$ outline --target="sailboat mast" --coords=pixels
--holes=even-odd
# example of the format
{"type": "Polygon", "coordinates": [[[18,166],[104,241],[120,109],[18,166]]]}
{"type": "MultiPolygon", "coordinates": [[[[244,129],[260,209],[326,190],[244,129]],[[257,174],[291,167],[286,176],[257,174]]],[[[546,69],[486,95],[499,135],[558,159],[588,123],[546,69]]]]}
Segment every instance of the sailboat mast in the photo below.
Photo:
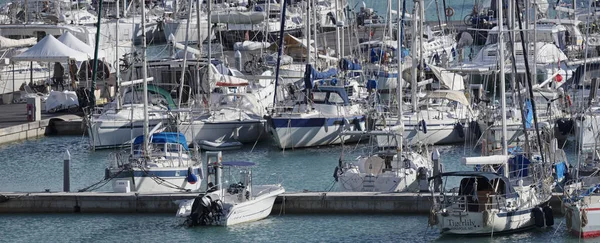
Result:
{"type": "MultiPolygon", "coordinates": [[[[402,19],[398,17],[397,26],[397,43],[398,47],[397,49],[398,71],[396,88],[398,112],[398,120],[397,124],[402,124],[403,107],[402,106],[403,101],[402,78],[402,71],[403,67],[402,58],[401,54],[402,54],[403,27],[404,19],[404,9],[402,9],[402,19]]],[[[403,132],[399,134],[401,134],[400,141],[397,141],[398,145],[399,153],[402,153],[403,141],[402,136],[403,132]]],[[[400,17],[401,2],[404,0],[397,0],[397,16],[400,17]]]]}
{"type": "MultiPolygon", "coordinates": [[[[190,23],[192,20],[192,15],[193,1],[189,1],[188,9],[188,13],[186,25],[185,38],[185,44],[183,52],[183,70],[183,74],[187,68],[187,59],[189,40],[190,23]]],[[[181,107],[182,100],[183,94],[183,88],[185,81],[185,75],[182,74],[180,78],[179,95],[178,104],[177,108],[180,109],[181,107]]],[[[198,35],[197,37],[199,42],[200,40],[200,36],[198,35]]],[[[199,24],[198,22],[197,25],[199,24]]],[[[173,45],[175,44],[174,42],[173,45]]]]}
{"type": "Polygon", "coordinates": [[[417,86],[417,77],[418,73],[419,61],[420,57],[418,56],[417,49],[417,42],[419,33],[418,28],[418,23],[417,19],[420,18],[419,15],[420,11],[418,9],[422,7],[419,0],[414,1],[413,15],[412,19],[413,23],[411,51],[412,51],[412,62],[413,66],[411,72],[411,96],[412,108],[413,112],[417,111],[418,102],[416,98],[417,86]]]}
{"type": "Polygon", "coordinates": [[[142,57],[142,68],[143,90],[143,102],[144,118],[143,127],[144,137],[143,135],[144,141],[144,146],[143,148],[144,154],[148,154],[149,144],[149,130],[148,107],[148,98],[147,71],[146,48],[147,50],[146,37],[146,23],[145,4],[146,3],[142,2],[142,11],[141,15],[142,17],[141,23],[142,47],[141,59],[142,57]]]}
{"type": "Polygon", "coordinates": [[[388,0],[387,2],[388,12],[388,20],[387,22],[388,34],[391,39],[393,35],[392,20],[392,0],[388,0]]]}
{"type": "Polygon", "coordinates": [[[311,9],[311,5],[310,0],[307,0],[306,2],[307,6],[306,10],[307,16],[305,25],[306,33],[306,42],[307,52],[306,63],[311,63],[311,47],[310,43],[311,37],[311,28],[310,30],[311,24],[311,15],[310,17],[311,9]]]}
{"type": "Polygon", "coordinates": [[[275,86],[273,100],[273,104],[274,108],[276,106],[277,92],[278,81],[280,76],[280,70],[282,51],[283,48],[284,32],[285,27],[286,11],[287,0],[283,0],[283,4],[281,14],[281,20],[279,37],[278,44],[278,48],[277,63],[275,77],[275,86]]]}
{"type": "MultiPolygon", "coordinates": [[[[501,108],[502,130],[502,155],[508,155],[507,134],[506,99],[505,74],[504,44],[505,46],[503,35],[503,27],[504,23],[503,18],[503,6],[502,1],[497,1],[498,5],[498,27],[499,32],[498,36],[499,68],[500,69],[499,76],[500,90],[501,108]]],[[[508,177],[508,167],[505,161],[503,172],[504,170],[504,176],[508,177]]]]}
{"type": "Polygon", "coordinates": [[[338,4],[339,0],[334,0],[335,2],[335,10],[336,8],[335,14],[336,12],[335,16],[336,24],[335,22],[336,44],[336,55],[338,59],[339,59],[344,56],[341,55],[342,49],[341,51],[341,46],[340,42],[341,42],[340,34],[340,30],[338,26],[339,16],[341,16],[338,4]]]}
{"type": "Polygon", "coordinates": [[[121,78],[119,62],[120,58],[119,47],[119,33],[120,11],[120,0],[116,0],[116,27],[115,31],[116,41],[115,58],[117,65],[115,65],[116,77],[116,89],[115,87],[116,101],[117,109],[121,109],[121,102],[119,92],[121,78]]]}

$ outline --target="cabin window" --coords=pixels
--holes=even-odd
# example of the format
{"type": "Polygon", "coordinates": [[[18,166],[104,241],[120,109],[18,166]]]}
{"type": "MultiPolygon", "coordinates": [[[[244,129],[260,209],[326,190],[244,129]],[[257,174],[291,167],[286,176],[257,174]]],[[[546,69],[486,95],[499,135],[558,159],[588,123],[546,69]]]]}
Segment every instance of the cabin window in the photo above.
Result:
{"type": "Polygon", "coordinates": [[[344,101],[342,97],[337,93],[331,92],[328,101],[331,104],[336,104],[343,105],[344,103],[344,101]]]}
{"type": "Polygon", "coordinates": [[[175,152],[175,153],[179,152],[179,144],[167,144],[167,151],[170,152],[175,152]]]}
{"type": "Polygon", "coordinates": [[[326,98],[327,94],[326,92],[313,92],[313,102],[318,103],[324,103],[326,102],[326,98]]]}

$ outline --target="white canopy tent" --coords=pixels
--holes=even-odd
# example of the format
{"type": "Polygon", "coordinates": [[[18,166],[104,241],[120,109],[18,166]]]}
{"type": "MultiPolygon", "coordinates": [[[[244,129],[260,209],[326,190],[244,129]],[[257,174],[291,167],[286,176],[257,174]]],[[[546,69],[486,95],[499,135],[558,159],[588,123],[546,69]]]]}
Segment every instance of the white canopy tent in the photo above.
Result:
{"type": "MultiPolygon", "coordinates": [[[[69,32],[66,32],[58,38],[59,41],[69,47],[77,51],[82,52],[88,55],[88,57],[93,58],[94,56],[94,48],[85,43],[79,39],[69,32]]],[[[101,52],[98,52],[99,58],[103,57],[101,52]]]]}
{"type": "Polygon", "coordinates": [[[45,37],[35,45],[30,48],[24,52],[11,58],[11,61],[15,62],[22,61],[29,61],[52,62],[64,62],[68,60],[84,61],[88,59],[88,55],[87,54],[73,49],[64,44],[51,35],[48,35],[45,37]]]}

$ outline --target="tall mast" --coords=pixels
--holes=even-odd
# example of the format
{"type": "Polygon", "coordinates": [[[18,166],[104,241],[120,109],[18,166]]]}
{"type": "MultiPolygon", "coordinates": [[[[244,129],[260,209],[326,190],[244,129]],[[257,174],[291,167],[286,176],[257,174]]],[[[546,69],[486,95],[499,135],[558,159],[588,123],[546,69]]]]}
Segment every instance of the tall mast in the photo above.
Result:
{"type": "Polygon", "coordinates": [[[419,0],[415,0],[414,5],[412,21],[413,21],[412,42],[411,46],[412,50],[412,62],[413,66],[411,72],[411,96],[412,108],[413,112],[416,112],[418,103],[416,96],[417,88],[417,74],[418,76],[417,68],[419,65],[420,61],[419,61],[421,57],[418,54],[416,49],[418,44],[417,41],[421,38],[417,38],[419,31],[418,27],[419,23],[417,20],[419,16],[421,6],[421,2],[419,0]]]}
{"type": "MultiPolygon", "coordinates": [[[[403,67],[402,58],[401,53],[402,55],[403,28],[405,13],[404,9],[402,9],[402,17],[398,19],[397,34],[398,32],[397,41],[398,49],[397,47],[398,70],[396,90],[398,107],[398,120],[397,124],[402,125],[402,121],[403,109],[402,105],[403,103],[402,77],[402,71],[403,67]]],[[[400,133],[401,135],[400,141],[397,141],[399,145],[398,148],[400,153],[402,153],[403,142],[402,133],[400,133]]],[[[403,2],[402,0],[398,0],[397,3],[397,16],[400,17],[401,2],[403,2]]]]}
{"type": "Polygon", "coordinates": [[[275,108],[277,96],[277,89],[280,72],[281,58],[283,46],[284,32],[285,27],[286,11],[287,0],[283,0],[283,4],[281,14],[281,20],[279,37],[278,44],[278,50],[277,63],[275,77],[275,86],[273,100],[273,105],[275,108]]]}
{"type": "Polygon", "coordinates": [[[314,0],[308,0],[312,2],[311,3],[314,9],[311,11],[313,14],[313,26],[312,26],[314,34],[314,43],[315,51],[314,56],[315,64],[318,64],[318,42],[317,27],[318,21],[316,13],[317,9],[316,1],[314,0]]]}
{"type": "MultiPolygon", "coordinates": [[[[188,10],[187,8],[188,13],[186,25],[185,38],[185,44],[183,52],[184,56],[183,57],[182,74],[180,78],[179,95],[178,104],[177,108],[180,109],[181,107],[182,100],[183,94],[183,88],[185,80],[185,75],[184,75],[187,69],[187,57],[189,41],[190,22],[192,21],[192,15],[193,1],[189,0],[188,10]]],[[[197,36],[198,41],[200,41],[200,35],[197,36]]],[[[198,21],[197,25],[201,24],[198,21]]],[[[174,42],[173,45],[175,44],[174,42]]]]}
{"type": "MultiPolygon", "coordinates": [[[[500,87],[501,108],[502,130],[502,155],[508,155],[507,135],[506,100],[505,74],[504,44],[505,46],[503,35],[503,27],[504,23],[503,18],[503,6],[502,1],[497,1],[498,5],[498,24],[499,30],[498,39],[499,65],[500,73],[499,71],[500,87]]],[[[508,177],[508,167],[505,161],[503,172],[504,170],[504,176],[508,177]]]]}
{"type": "Polygon", "coordinates": [[[311,5],[310,0],[308,0],[306,1],[307,7],[307,16],[305,25],[306,31],[306,40],[307,52],[306,63],[311,63],[311,47],[310,43],[311,35],[311,15],[310,17],[311,9],[311,5]]]}
{"type": "Polygon", "coordinates": [[[120,11],[120,0],[116,0],[116,27],[115,31],[116,41],[115,58],[117,65],[115,65],[116,77],[116,89],[115,87],[116,101],[117,109],[121,109],[121,103],[119,90],[120,86],[121,78],[119,62],[120,58],[119,47],[119,33],[120,11]]]}
{"type": "Polygon", "coordinates": [[[388,14],[388,20],[387,22],[388,34],[391,39],[393,35],[392,20],[392,0],[388,0],[387,2],[388,14]]]}
{"type": "Polygon", "coordinates": [[[335,10],[336,8],[335,14],[336,12],[335,16],[336,24],[335,22],[336,42],[336,55],[339,60],[342,57],[341,52],[342,52],[340,43],[341,41],[340,34],[340,30],[338,26],[339,16],[341,16],[341,14],[339,14],[339,8],[338,1],[340,0],[334,0],[335,2],[335,10]]]}
{"type": "Polygon", "coordinates": [[[149,131],[148,108],[148,98],[147,71],[146,48],[147,50],[146,37],[146,23],[145,4],[146,3],[142,2],[142,18],[141,22],[142,36],[142,68],[143,90],[143,100],[144,120],[143,127],[144,137],[143,135],[144,141],[144,146],[143,150],[146,155],[148,154],[149,144],[149,131]]]}

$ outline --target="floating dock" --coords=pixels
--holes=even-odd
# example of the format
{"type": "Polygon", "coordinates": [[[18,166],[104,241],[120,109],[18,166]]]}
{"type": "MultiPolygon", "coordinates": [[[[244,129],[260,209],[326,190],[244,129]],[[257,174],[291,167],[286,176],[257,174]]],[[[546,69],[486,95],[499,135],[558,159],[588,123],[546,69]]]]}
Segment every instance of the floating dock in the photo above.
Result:
{"type": "MultiPolygon", "coordinates": [[[[33,193],[8,192],[0,194],[0,213],[135,213],[175,213],[178,207],[175,201],[195,198],[199,193],[168,193],[160,194],[138,193],[82,192],[39,192],[33,193]]],[[[278,197],[271,214],[394,214],[398,215],[409,214],[428,214],[432,204],[432,197],[430,193],[387,193],[365,192],[301,192],[297,193],[285,193],[278,197]]],[[[551,199],[550,203],[556,213],[560,213],[561,203],[559,198],[560,194],[556,194],[551,199]]]]}

